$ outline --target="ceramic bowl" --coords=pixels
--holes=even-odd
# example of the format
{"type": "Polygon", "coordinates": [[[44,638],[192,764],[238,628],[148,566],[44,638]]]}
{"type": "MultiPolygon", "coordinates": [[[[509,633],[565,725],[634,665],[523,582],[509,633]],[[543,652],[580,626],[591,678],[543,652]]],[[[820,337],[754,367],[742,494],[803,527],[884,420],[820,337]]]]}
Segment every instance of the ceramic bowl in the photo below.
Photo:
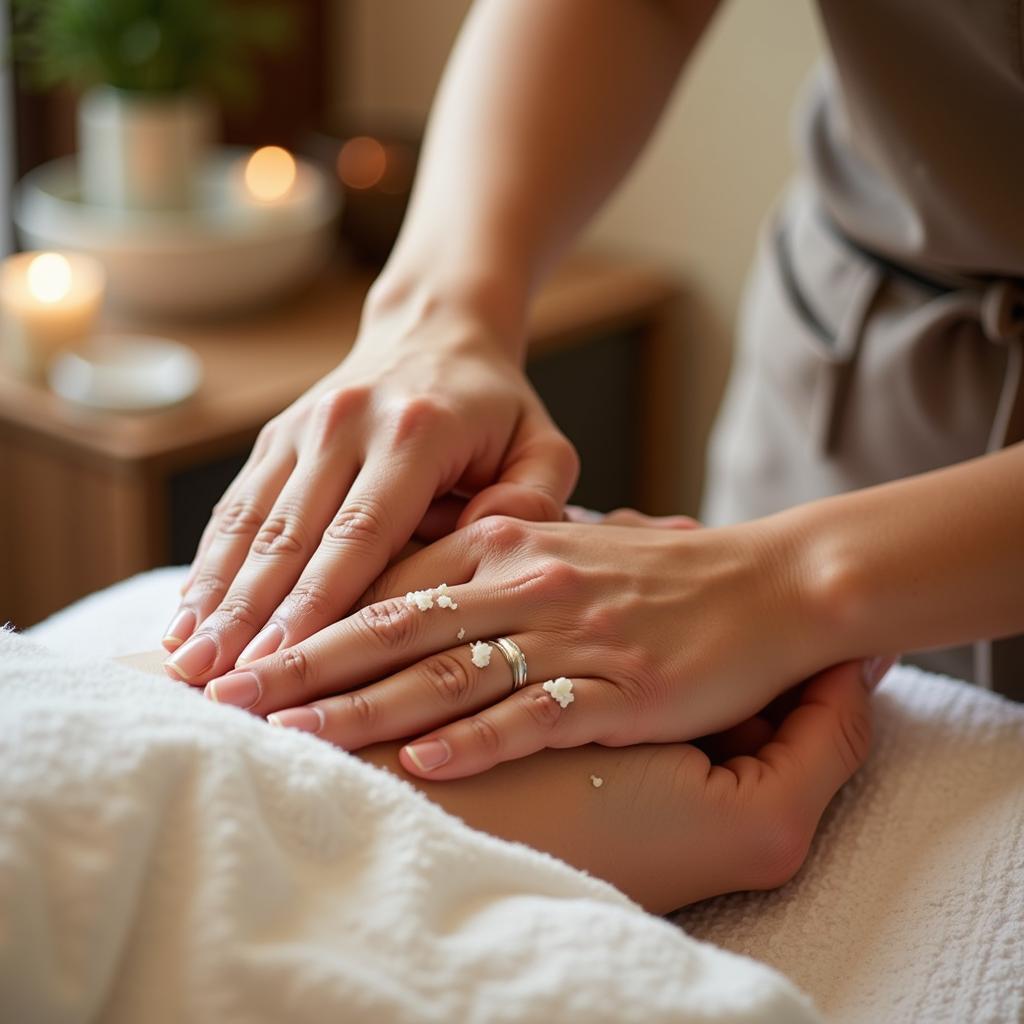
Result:
{"type": "Polygon", "coordinates": [[[129,211],[90,206],[80,199],[77,168],[73,157],[38,166],[17,185],[13,215],[23,246],[38,249],[69,249],[89,252],[102,262],[107,273],[108,301],[117,309],[150,316],[195,317],[223,315],[271,302],[309,280],[324,264],[333,250],[333,222],[340,206],[336,184],[314,164],[298,159],[295,185],[282,202],[262,204],[248,197],[241,178],[247,150],[219,149],[207,159],[200,176],[199,196],[193,209],[174,211],[129,211]]]}

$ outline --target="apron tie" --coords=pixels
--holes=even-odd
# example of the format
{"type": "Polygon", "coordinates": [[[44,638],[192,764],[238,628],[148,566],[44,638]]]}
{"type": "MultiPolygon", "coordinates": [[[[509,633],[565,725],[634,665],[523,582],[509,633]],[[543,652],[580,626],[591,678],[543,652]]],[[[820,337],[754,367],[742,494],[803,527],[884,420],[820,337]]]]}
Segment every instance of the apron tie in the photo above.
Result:
{"type": "Polygon", "coordinates": [[[1007,350],[1007,360],[1003,383],[987,447],[988,452],[996,451],[1024,438],[1024,396],[1021,385],[1024,380],[1024,284],[1014,280],[1001,279],[990,283],[980,297],[979,319],[983,334],[993,344],[1005,346],[1007,350]]]}
{"type": "MultiPolygon", "coordinates": [[[[934,316],[950,320],[963,319],[976,322],[987,342],[1007,349],[1003,379],[986,447],[988,454],[1024,440],[1024,280],[1005,278],[962,278],[939,281],[893,262],[869,250],[852,239],[823,211],[819,211],[826,226],[848,247],[865,258],[865,274],[855,290],[853,302],[830,359],[817,410],[815,435],[826,454],[835,447],[842,409],[868,318],[878,290],[890,274],[934,292],[934,316]]],[[[1024,701],[1024,679],[1013,690],[1005,688],[1004,680],[1010,680],[1012,667],[1021,663],[1024,636],[978,642],[973,645],[974,683],[991,690],[994,679],[999,678],[1005,694],[1024,701]]]]}

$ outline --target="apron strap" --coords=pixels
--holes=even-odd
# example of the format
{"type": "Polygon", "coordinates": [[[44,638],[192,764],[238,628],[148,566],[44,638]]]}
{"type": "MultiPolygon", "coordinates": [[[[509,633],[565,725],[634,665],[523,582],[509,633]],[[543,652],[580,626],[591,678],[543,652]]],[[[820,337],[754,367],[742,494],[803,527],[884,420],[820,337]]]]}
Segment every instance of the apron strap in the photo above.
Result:
{"type": "MultiPolygon", "coordinates": [[[[864,259],[864,274],[855,287],[850,309],[833,344],[824,379],[815,397],[813,436],[824,455],[835,449],[844,406],[867,323],[879,290],[889,276],[900,277],[933,294],[938,301],[936,316],[975,321],[988,342],[1007,348],[1003,380],[986,447],[987,454],[1024,440],[1024,281],[1012,278],[951,276],[940,280],[895,263],[865,248],[848,236],[820,206],[819,216],[834,236],[864,259]]],[[[1001,693],[1024,702],[1024,679],[1013,678],[1009,667],[1024,664],[1024,635],[995,641],[982,641],[973,645],[974,683],[991,690],[995,679],[999,680],[1001,693]],[[1015,693],[1006,688],[1016,684],[1015,693]]],[[[787,288],[806,308],[783,232],[776,239],[787,288]]]]}

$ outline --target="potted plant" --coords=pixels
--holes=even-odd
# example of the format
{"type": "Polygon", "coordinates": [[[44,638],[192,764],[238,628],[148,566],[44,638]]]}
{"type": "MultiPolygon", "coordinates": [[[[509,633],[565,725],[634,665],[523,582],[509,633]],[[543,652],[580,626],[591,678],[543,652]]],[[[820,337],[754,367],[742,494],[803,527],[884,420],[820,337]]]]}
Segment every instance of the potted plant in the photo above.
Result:
{"type": "Polygon", "coordinates": [[[181,208],[190,204],[200,158],[211,140],[214,124],[213,96],[233,101],[245,97],[253,82],[251,59],[257,52],[271,52],[285,44],[291,24],[286,11],[278,5],[250,2],[243,7],[220,0],[15,0],[15,54],[29,66],[37,83],[44,86],[66,84],[82,91],[78,109],[80,195],[85,202],[110,207],[141,209],[181,208]]]}

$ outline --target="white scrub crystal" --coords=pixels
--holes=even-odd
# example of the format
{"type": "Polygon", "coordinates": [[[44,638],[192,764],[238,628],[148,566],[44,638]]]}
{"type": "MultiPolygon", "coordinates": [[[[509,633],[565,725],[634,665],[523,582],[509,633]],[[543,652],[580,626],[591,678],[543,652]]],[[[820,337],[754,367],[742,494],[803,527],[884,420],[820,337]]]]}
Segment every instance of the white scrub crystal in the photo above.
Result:
{"type": "Polygon", "coordinates": [[[602,777],[591,775],[590,780],[594,788],[599,788],[603,785],[604,781],[602,777]]]}
{"type": "Polygon", "coordinates": [[[422,590],[407,593],[406,598],[406,602],[411,605],[415,605],[419,611],[424,612],[433,607],[434,601],[434,595],[432,590],[422,590]]]}
{"type": "Polygon", "coordinates": [[[471,643],[470,646],[472,663],[479,668],[486,668],[490,662],[492,650],[491,645],[485,641],[471,643]]]}
{"type": "Polygon", "coordinates": [[[542,687],[564,709],[575,700],[572,690],[573,686],[571,680],[565,677],[560,677],[545,682],[542,687]]]}
{"type": "Polygon", "coordinates": [[[465,638],[466,632],[464,628],[460,628],[457,635],[457,640],[461,641],[465,638]]]}
{"type": "Polygon", "coordinates": [[[441,583],[438,587],[425,590],[407,592],[406,603],[416,606],[419,611],[424,612],[434,607],[435,599],[438,607],[453,610],[458,609],[458,603],[454,601],[448,593],[449,586],[445,583],[441,583]]]}

